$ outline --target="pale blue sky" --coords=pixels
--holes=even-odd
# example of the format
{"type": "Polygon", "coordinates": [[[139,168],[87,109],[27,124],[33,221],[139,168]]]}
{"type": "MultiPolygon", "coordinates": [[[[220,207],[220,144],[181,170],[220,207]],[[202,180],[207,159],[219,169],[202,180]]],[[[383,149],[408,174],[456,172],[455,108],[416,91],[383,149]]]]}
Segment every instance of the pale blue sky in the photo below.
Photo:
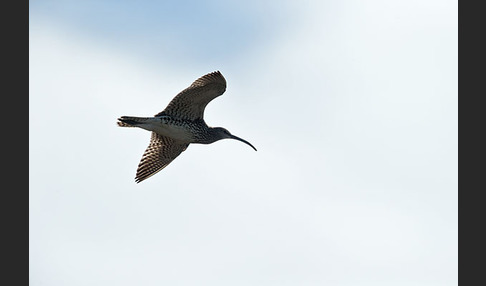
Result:
{"type": "Polygon", "coordinates": [[[457,285],[457,1],[346,1],[157,1],[123,1],[30,1],[29,74],[30,285],[41,285],[385,285],[457,285]],[[208,145],[192,145],[164,170],[138,185],[134,181],[136,168],[151,135],[143,130],[117,128],[115,119],[122,115],[149,116],[159,112],[178,93],[198,77],[219,69],[227,80],[227,92],[209,104],[204,115],[209,126],[221,126],[252,143],[259,151],[231,139],[208,145]]]}
{"type": "Polygon", "coordinates": [[[287,8],[288,4],[282,2],[276,5],[259,1],[119,1],[33,1],[30,6],[31,19],[46,18],[81,34],[88,35],[101,43],[106,42],[112,45],[116,45],[118,49],[129,51],[135,56],[142,57],[157,64],[169,62],[173,64],[192,65],[196,62],[205,64],[240,61],[242,54],[249,52],[285,32],[286,26],[297,20],[296,12],[287,8]]]}

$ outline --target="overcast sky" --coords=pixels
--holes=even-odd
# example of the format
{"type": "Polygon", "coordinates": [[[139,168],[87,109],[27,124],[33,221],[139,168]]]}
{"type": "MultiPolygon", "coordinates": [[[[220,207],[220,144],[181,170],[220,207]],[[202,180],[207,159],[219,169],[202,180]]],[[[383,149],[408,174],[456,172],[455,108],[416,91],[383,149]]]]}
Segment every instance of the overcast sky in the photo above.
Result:
{"type": "Polygon", "coordinates": [[[30,286],[43,285],[333,285],[412,286],[457,285],[457,106],[457,1],[391,1],[387,0],[291,1],[59,1],[30,1],[29,149],[30,209],[30,286]],[[146,130],[116,127],[116,119],[121,115],[151,116],[161,111],[175,95],[200,76],[219,69],[228,81],[226,93],[209,104],[204,115],[209,126],[221,126],[252,143],[259,151],[235,140],[223,140],[209,145],[193,144],[166,168],[140,184],[134,182],[136,168],[151,136],[146,130]]]}

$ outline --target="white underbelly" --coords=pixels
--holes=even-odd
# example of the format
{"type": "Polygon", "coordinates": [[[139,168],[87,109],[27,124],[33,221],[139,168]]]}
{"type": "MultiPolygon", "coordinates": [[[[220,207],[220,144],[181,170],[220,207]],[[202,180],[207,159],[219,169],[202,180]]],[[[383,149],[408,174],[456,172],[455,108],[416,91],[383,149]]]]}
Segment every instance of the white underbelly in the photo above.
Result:
{"type": "Polygon", "coordinates": [[[158,134],[165,136],[170,137],[176,140],[189,143],[193,141],[194,137],[192,133],[186,127],[174,125],[160,124],[156,124],[158,125],[153,125],[151,126],[150,131],[152,131],[158,134]]]}

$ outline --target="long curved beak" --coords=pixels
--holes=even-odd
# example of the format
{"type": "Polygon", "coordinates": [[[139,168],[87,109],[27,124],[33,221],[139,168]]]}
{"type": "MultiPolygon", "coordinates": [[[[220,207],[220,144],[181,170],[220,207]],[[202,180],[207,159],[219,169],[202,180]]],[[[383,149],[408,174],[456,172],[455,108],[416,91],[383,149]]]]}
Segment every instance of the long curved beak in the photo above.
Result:
{"type": "Polygon", "coordinates": [[[245,140],[236,136],[232,135],[229,138],[237,140],[242,142],[245,143],[251,147],[256,151],[258,150],[252,145],[252,144],[245,140]]]}

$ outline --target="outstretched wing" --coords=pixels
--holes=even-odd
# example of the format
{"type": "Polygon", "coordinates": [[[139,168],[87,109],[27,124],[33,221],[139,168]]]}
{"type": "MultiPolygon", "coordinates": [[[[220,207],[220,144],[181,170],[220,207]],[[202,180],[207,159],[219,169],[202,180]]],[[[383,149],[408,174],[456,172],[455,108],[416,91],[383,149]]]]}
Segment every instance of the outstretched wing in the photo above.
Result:
{"type": "Polygon", "coordinates": [[[167,115],[188,120],[203,119],[203,115],[205,107],[210,101],[224,93],[226,89],[226,81],[222,74],[218,71],[216,71],[205,75],[199,78],[188,87],[175,96],[165,109],[154,116],[167,115]]]}
{"type": "Polygon", "coordinates": [[[138,183],[148,178],[163,169],[170,163],[188,147],[189,143],[180,143],[168,137],[160,135],[154,132],[152,132],[151,140],[149,145],[145,151],[139,164],[138,167],[135,180],[138,183]]]}

